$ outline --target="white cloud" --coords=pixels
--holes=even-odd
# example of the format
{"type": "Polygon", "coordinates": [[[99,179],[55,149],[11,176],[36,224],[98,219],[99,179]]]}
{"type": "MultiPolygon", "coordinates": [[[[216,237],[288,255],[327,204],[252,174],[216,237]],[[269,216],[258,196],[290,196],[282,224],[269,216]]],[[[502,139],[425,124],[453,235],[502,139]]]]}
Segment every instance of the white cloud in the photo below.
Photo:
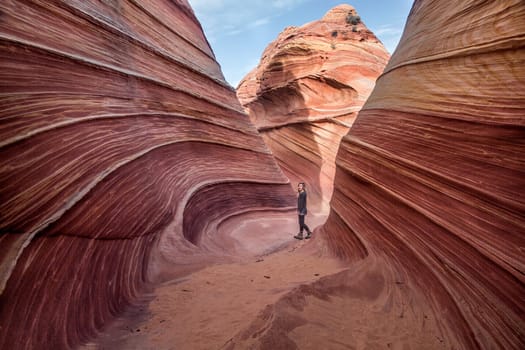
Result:
{"type": "Polygon", "coordinates": [[[281,9],[289,9],[294,7],[300,4],[305,2],[305,0],[273,0],[270,2],[273,7],[281,9]]]}
{"type": "Polygon", "coordinates": [[[266,17],[268,18],[262,18],[255,21],[250,24],[251,27],[256,27],[267,24],[270,22],[270,18],[266,17]]]}
{"type": "Polygon", "coordinates": [[[398,43],[403,30],[402,24],[396,25],[390,24],[388,25],[383,25],[375,29],[370,28],[374,33],[381,41],[390,54],[392,54],[396,47],[398,43]]]}
{"type": "Polygon", "coordinates": [[[223,8],[227,5],[228,2],[231,2],[231,0],[189,0],[190,4],[194,10],[198,11],[215,10],[223,8]]]}
{"type": "Polygon", "coordinates": [[[402,30],[398,27],[396,27],[389,25],[385,25],[383,26],[382,26],[378,29],[374,30],[374,34],[377,36],[396,36],[400,35],[402,30]]]}
{"type": "Polygon", "coordinates": [[[290,10],[309,0],[251,0],[249,3],[245,0],[189,0],[190,4],[199,20],[206,25],[204,29],[207,36],[210,41],[214,41],[214,37],[220,33],[225,34],[229,36],[240,33],[247,29],[263,26],[269,24],[272,18],[281,12],[290,10]]]}
{"type": "Polygon", "coordinates": [[[239,34],[243,32],[243,30],[239,28],[236,28],[225,32],[224,35],[227,36],[233,36],[239,34]]]}

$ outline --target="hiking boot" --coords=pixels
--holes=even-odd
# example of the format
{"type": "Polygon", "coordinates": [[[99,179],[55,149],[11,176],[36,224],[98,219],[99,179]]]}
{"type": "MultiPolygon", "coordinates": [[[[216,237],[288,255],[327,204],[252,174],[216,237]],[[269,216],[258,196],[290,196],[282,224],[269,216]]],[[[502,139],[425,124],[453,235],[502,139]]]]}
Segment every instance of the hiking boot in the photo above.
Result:
{"type": "Polygon", "coordinates": [[[302,233],[298,233],[298,234],[294,236],[294,238],[299,240],[303,240],[303,237],[302,233]]]}
{"type": "Polygon", "coordinates": [[[307,239],[311,238],[312,232],[308,232],[305,238],[306,239],[307,239]]]}

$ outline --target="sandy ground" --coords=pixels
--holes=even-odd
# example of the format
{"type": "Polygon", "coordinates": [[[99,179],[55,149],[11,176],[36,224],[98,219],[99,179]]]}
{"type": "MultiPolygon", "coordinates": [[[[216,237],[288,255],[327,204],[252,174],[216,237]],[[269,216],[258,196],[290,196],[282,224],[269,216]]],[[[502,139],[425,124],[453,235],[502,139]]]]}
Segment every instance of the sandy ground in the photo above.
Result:
{"type": "MultiPolygon", "coordinates": [[[[283,222],[277,219],[283,230],[263,235],[258,234],[249,239],[238,237],[229,243],[237,250],[247,252],[239,261],[211,265],[158,285],[150,295],[146,295],[142,304],[129,310],[106,329],[95,342],[85,345],[84,349],[331,349],[446,349],[451,348],[441,334],[435,318],[424,302],[414,295],[406,281],[399,281],[380,260],[368,258],[351,266],[323,253],[323,242],[318,238],[300,241],[293,239],[295,221],[283,222]]],[[[268,233],[269,226],[247,218],[243,227],[237,225],[242,232],[260,232],[261,228],[268,233]]],[[[226,225],[223,229],[228,229],[234,238],[240,234],[234,227],[226,225]]],[[[322,219],[312,218],[311,222],[318,224],[322,219]]]]}
{"type": "Polygon", "coordinates": [[[147,314],[142,316],[140,321],[122,322],[109,332],[114,339],[104,339],[100,348],[107,349],[221,349],[239,332],[246,328],[267,305],[273,304],[294,287],[317,280],[322,276],[341,270],[343,266],[336,260],[317,257],[300,252],[306,241],[291,246],[285,250],[244,263],[222,264],[209,267],[196,272],[187,277],[161,285],[154,292],[154,298],[147,307],[147,314]]]}

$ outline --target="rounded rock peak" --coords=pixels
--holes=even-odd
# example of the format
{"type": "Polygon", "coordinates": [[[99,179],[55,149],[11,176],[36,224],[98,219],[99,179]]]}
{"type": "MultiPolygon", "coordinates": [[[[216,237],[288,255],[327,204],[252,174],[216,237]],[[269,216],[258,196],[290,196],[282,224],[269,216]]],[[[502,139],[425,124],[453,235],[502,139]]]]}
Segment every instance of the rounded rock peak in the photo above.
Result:
{"type": "Polygon", "coordinates": [[[350,15],[356,16],[357,12],[353,6],[346,4],[343,4],[336,6],[328,11],[324,16],[321,21],[330,22],[338,22],[336,23],[345,22],[346,20],[348,15],[352,14],[350,15]]]}

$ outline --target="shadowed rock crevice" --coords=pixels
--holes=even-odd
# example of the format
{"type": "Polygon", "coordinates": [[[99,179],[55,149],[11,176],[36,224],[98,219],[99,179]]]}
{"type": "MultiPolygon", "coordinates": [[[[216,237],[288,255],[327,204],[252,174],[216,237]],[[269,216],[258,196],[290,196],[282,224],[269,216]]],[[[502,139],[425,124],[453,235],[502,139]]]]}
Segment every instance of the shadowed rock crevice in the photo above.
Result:
{"type": "Polygon", "coordinates": [[[289,197],[289,184],[283,184],[280,189],[274,185],[270,186],[266,184],[250,183],[238,183],[233,182],[207,186],[201,189],[193,195],[185,207],[183,218],[183,231],[184,237],[194,244],[199,245],[203,239],[202,235],[206,233],[208,240],[216,234],[217,228],[220,224],[231,216],[258,208],[262,209],[283,208],[289,208],[294,211],[295,205],[295,201],[289,197]]]}

